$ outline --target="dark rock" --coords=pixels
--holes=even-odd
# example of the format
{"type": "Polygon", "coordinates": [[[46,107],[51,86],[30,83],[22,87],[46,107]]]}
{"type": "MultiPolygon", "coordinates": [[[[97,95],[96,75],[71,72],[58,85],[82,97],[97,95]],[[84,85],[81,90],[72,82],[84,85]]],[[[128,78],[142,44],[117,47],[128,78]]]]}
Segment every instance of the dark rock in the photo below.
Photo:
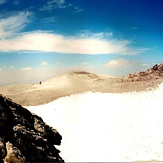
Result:
{"type": "Polygon", "coordinates": [[[4,158],[6,154],[6,150],[5,143],[3,138],[0,138],[0,158],[4,158]]]}
{"type": "Polygon", "coordinates": [[[59,155],[60,151],[56,149],[55,145],[60,145],[62,137],[57,131],[57,130],[47,125],[42,119],[42,118],[28,111],[28,110],[6,98],[0,95],[0,162],[20,163],[27,162],[64,162],[62,158],[59,155]]]}
{"type": "Polygon", "coordinates": [[[158,69],[158,65],[156,65],[158,64],[154,65],[152,69],[155,71],[159,70],[158,69]]]}

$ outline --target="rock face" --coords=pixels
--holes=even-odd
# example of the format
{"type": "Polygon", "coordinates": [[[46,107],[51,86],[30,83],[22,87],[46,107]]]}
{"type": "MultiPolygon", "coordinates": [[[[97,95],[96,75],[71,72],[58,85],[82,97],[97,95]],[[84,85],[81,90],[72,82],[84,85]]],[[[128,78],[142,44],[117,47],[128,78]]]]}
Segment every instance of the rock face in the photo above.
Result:
{"type": "Polygon", "coordinates": [[[159,65],[155,64],[157,65],[155,65],[151,68],[146,71],[132,74],[130,74],[121,78],[121,81],[133,82],[138,81],[145,81],[153,79],[158,79],[162,77],[163,77],[163,63],[159,65]]]}
{"type": "Polygon", "coordinates": [[[58,155],[60,151],[56,149],[54,145],[60,145],[61,143],[62,136],[53,128],[44,123],[41,117],[38,116],[33,114],[26,109],[19,105],[6,98],[1,95],[0,96],[0,163],[3,162],[17,163],[30,162],[64,162],[62,158],[58,155]]]}

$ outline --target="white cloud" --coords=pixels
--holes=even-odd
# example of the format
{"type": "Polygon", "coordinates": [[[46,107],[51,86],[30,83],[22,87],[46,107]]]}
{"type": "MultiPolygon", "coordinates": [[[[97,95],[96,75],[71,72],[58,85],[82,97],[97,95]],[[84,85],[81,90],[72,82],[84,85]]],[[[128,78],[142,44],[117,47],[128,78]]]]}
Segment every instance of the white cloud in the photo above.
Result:
{"type": "MultiPolygon", "coordinates": [[[[134,49],[130,48],[130,46],[131,42],[127,40],[119,40],[121,41],[114,39],[105,39],[92,36],[88,37],[80,37],[76,36],[72,37],[66,37],[62,35],[49,33],[48,32],[38,31],[34,31],[36,32],[26,33],[21,33],[16,37],[11,38],[13,39],[0,40],[0,51],[8,52],[11,51],[34,51],[55,52],[62,53],[83,54],[93,54],[91,55],[100,54],[111,54],[130,55],[134,55],[142,52],[147,49],[134,49]]],[[[96,36],[99,35],[104,35],[102,34],[95,34],[96,36]]]]}
{"type": "Polygon", "coordinates": [[[48,63],[44,61],[45,62],[43,62],[40,64],[44,66],[48,65],[48,63]]]}
{"type": "Polygon", "coordinates": [[[134,60],[131,61],[123,59],[114,59],[116,60],[111,60],[106,63],[105,66],[105,67],[110,68],[115,68],[126,67],[135,65],[135,64],[139,62],[137,61],[132,61],[134,60]]]}
{"type": "Polygon", "coordinates": [[[5,4],[7,1],[8,0],[0,0],[0,5],[5,4]]]}
{"type": "Polygon", "coordinates": [[[27,67],[25,68],[24,68],[19,69],[25,71],[32,70],[33,70],[33,68],[27,67]]]}
{"type": "MultiPolygon", "coordinates": [[[[77,35],[69,37],[62,35],[57,34],[46,31],[35,31],[27,33],[21,33],[21,31],[27,24],[29,20],[31,13],[27,12],[21,12],[16,15],[11,16],[6,18],[0,18],[0,51],[6,52],[15,51],[32,51],[55,52],[61,53],[84,54],[93,54],[91,55],[100,54],[114,54],[129,55],[133,55],[141,53],[149,49],[140,49],[138,48],[134,49],[130,47],[132,42],[127,40],[121,40],[113,39],[113,32],[103,32],[95,33],[88,31],[84,31],[77,35]]],[[[54,0],[49,2],[49,4],[57,3],[59,5],[66,3],[64,0],[60,0],[58,1],[54,0]]]]}
{"type": "Polygon", "coordinates": [[[6,18],[1,18],[0,21],[0,39],[4,39],[10,37],[12,37],[23,29],[26,25],[28,21],[28,16],[31,14],[28,12],[21,12],[16,15],[11,16],[6,18]]]}

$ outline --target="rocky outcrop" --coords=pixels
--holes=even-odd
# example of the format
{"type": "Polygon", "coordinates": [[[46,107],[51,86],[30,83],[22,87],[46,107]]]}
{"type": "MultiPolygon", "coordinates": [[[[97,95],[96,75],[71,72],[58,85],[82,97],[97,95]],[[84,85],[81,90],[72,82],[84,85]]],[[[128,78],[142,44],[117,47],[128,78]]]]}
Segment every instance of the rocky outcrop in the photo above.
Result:
{"type": "Polygon", "coordinates": [[[163,63],[159,65],[155,64],[157,65],[155,65],[151,68],[146,71],[132,74],[130,74],[121,78],[121,82],[127,81],[128,82],[144,81],[154,80],[152,79],[156,80],[163,77],[163,63]]]}
{"type": "Polygon", "coordinates": [[[59,152],[54,145],[60,145],[61,143],[62,136],[53,128],[44,123],[41,117],[33,114],[29,111],[21,106],[4,97],[0,94],[0,162],[20,163],[27,162],[64,162],[62,158],[59,156],[59,152]]]}

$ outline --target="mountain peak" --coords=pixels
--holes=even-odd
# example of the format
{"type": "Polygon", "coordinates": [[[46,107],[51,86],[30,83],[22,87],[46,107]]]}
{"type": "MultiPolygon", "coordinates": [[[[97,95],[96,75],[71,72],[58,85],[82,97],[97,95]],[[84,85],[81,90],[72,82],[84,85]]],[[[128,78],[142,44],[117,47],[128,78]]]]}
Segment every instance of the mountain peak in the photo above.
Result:
{"type": "Polygon", "coordinates": [[[157,71],[161,73],[163,73],[163,63],[162,63],[159,65],[157,64],[152,67],[154,68],[151,68],[152,70],[157,71]]]}

